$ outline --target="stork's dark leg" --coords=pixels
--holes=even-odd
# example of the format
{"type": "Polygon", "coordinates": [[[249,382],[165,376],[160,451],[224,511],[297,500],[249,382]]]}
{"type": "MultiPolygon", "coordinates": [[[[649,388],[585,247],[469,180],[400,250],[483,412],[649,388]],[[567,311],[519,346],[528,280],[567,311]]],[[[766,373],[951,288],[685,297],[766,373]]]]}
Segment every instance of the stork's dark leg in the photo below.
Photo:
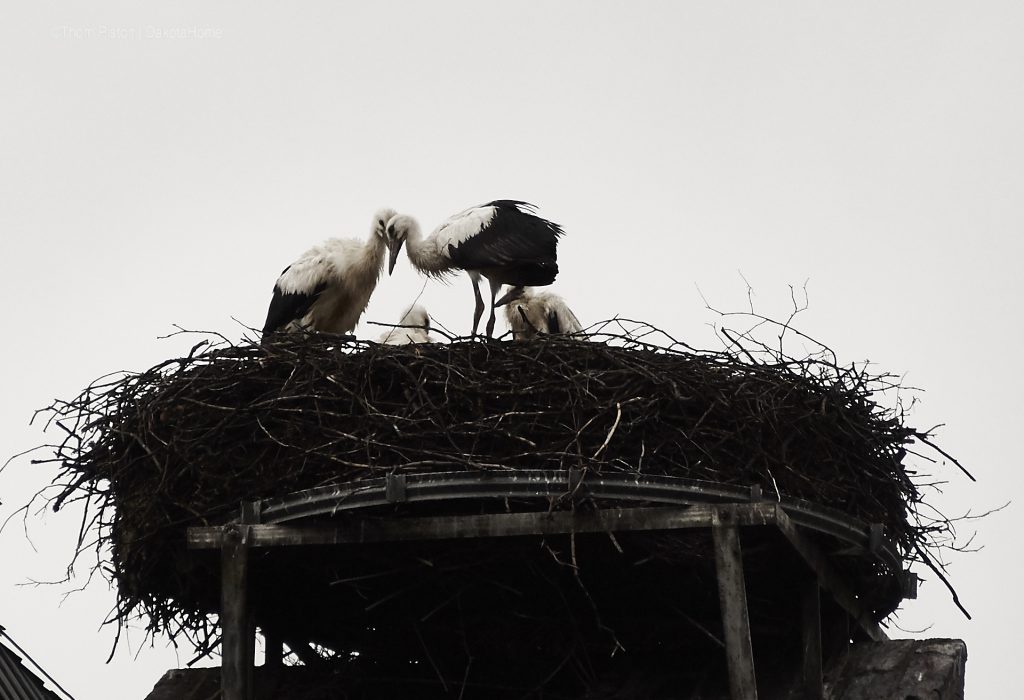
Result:
{"type": "Polygon", "coordinates": [[[491,296],[490,314],[486,329],[487,338],[493,337],[493,331],[495,324],[496,317],[495,304],[495,300],[498,292],[503,285],[492,280],[488,280],[490,284],[491,296]]]}
{"type": "Polygon", "coordinates": [[[473,322],[472,336],[476,335],[479,322],[484,308],[484,304],[478,285],[479,276],[471,272],[470,277],[476,303],[473,322]]]}

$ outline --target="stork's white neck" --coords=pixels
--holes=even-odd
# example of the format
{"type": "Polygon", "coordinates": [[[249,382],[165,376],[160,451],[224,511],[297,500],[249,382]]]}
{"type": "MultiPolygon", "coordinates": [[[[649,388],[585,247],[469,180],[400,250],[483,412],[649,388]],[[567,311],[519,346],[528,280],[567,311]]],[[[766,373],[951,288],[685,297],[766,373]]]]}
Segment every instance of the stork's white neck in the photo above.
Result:
{"type": "Polygon", "coordinates": [[[383,238],[374,231],[370,235],[356,255],[352,271],[362,279],[370,282],[371,286],[379,279],[383,269],[387,246],[383,238]]]}
{"type": "Polygon", "coordinates": [[[374,231],[370,236],[365,245],[364,250],[368,259],[372,261],[377,270],[378,275],[383,268],[387,244],[384,238],[374,231]]]}
{"type": "Polygon", "coordinates": [[[406,243],[407,254],[412,265],[425,274],[432,275],[440,274],[451,268],[452,262],[438,250],[438,243],[435,236],[424,239],[417,221],[412,223],[407,230],[406,243]]]}

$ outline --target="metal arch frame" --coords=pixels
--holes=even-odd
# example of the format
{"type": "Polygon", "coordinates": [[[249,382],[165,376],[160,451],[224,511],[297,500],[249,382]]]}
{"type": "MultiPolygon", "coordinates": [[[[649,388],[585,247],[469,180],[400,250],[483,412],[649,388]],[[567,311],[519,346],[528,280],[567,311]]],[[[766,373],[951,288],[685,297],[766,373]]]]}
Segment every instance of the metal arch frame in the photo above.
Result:
{"type": "MultiPolygon", "coordinates": [[[[598,474],[571,469],[566,471],[522,470],[511,472],[447,472],[395,474],[348,484],[326,486],[295,492],[287,496],[253,501],[254,522],[265,524],[282,524],[301,519],[402,502],[420,502],[499,498],[547,499],[569,496],[599,498],[628,502],[677,506],[757,502],[765,500],[759,486],[747,487],[675,477],[624,473],[598,474]]],[[[794,524],[831,536],[858,550],[869,553],[900,581],[904,594],[912,594],[913,584],[904,580],[901,557],[893,541],[884,535],[880,524],[867,524],[831,508],[799,499],[782,497],[777,500],[794,524]]]]}

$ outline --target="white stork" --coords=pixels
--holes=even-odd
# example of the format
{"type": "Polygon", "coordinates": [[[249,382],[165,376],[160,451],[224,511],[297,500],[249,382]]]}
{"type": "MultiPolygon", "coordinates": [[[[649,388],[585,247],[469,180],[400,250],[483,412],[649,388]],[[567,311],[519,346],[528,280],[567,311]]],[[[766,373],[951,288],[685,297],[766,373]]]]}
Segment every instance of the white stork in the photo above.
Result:
{"type": "Polygon", "coordinates": [[[512,298],[505,307],[506,318],[515,340],[527,340],[535,337],[539,334],[570,334],[580,332],[582,327],[576,316],[568,306],[563,298],[551,292],[534,293],[529,289],[516,289],[509,293],[512,298]]]}
{"type": "Polygon", "coordinates": [[[495,298],[503,284],[515,287],[551,285],[557,274],[557,241],[563,233],[561,226],[534,215],[535,207],[529,203],[511,200],[497,200],[462,212],[451,217],[435,229],[428,238],[423,238],[418,223],[411,216],[399,215],[389,221],[387,227],[390,251],[389,275],[393,269],[402,245],[406,244],[408,257],[413,266],[428,276],[442,277],[463,269],[469,273],[476,301],[472,331],[475,336],[484,305],[478,285],[481,276],[487,278],[491,292],[491,313],[486,329],[488,337],[492,336],[495,319],[495,307],[508,302],[508,294],[495,304],[495,298]]]}
{"type": "Polygon", "coordinates": [[[282,272],[275,284],[262,335],[264,343],[273,332],[281,330],[289,332],[303,329],[329,333],[346,334],[353,330],[366,307],[381,273],[387,244],[386,223],[397,214],[393,209],[381,209],[375,214],[370,235],[367,241],[332,238],[310,249],[282,272]]]}
{"type": "Polygon", "coordinates": [[[415,343],[426,343],[433,342],[429,334],[430,328],[430,322],[429,315],[424,307],[420,305],[414,305],[404,311],[398,324],[393,328],[381,334],[379,340],[382,344],[397,345],[415,343]]]}

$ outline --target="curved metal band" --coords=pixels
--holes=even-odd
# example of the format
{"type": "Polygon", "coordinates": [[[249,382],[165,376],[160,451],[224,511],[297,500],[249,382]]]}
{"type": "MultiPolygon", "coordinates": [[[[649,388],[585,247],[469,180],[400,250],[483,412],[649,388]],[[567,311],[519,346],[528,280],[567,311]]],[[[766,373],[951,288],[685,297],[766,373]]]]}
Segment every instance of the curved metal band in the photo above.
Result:
{"type": "MultiPolygon", "coordinates": [[[[423,502],[449,500],[507,498],[544,500],[562,497],[580,498],[585,497],[678,506],[715,503],[744,503],[761,500],[759,487],[745,488],[732,485],[673,477],[623,473],[604,474],[586,473],[574,469],[565,471],[521,470],[505,472],[452,472],[401,474],[299,491],[284,497],[265,499],[255,504],[259,522],[267,524],[281,524],[296,520],[400,502],[423,502]]],[[[895,575],[902,575],[902,559],[890,537],[879,537],[877,529],[834,509],[798,499],[783,497],[778,501],[792,521],[799,526],[824,533],[873,556],[895,575]]]]}

